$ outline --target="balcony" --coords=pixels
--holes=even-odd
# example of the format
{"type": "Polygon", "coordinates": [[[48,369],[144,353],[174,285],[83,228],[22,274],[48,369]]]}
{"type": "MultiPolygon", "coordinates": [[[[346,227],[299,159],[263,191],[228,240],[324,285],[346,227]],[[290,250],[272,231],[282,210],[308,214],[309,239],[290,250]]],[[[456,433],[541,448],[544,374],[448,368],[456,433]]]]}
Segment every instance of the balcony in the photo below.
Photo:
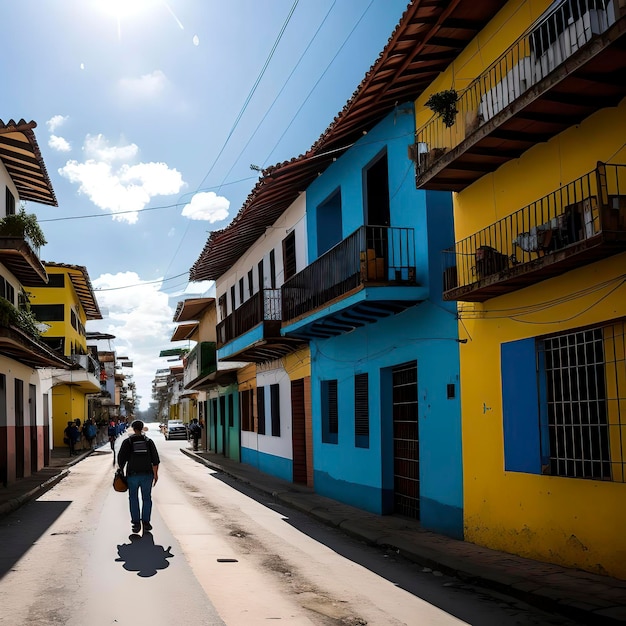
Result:
{"type": "Polygon", "coordinates": [[[415,249],[414,230],[410,228],[363,226],[287,281],[282,288],[283,333],[289,337],[299,337],[303,339],[333,337],[402,311],[423,299],[422,289],[416,283],[415,249]]]}
{"type": "Polygon", "coordinates": [[[458,96],[456,107],[458,111],[452,126],[447,128],[440,117],[435,117],[416,132],[416,183],[418,188],[437,190],[461,191],[486,174],[495,170],[505,162],[520,157],[525,151],[582,121],[597,110],[617,105],[626,94],[626,8],[622,0],[564,0],[512,46],[458,96]]]}
{"type": "Polygon", "coordinates": [[[281,289],[265,289],[254,294],[244,303],[217,325],[217,345],[220,361],[263,362],[276,359],[281,357],[297,348],[301,343],[281,336],[281,289]]]}
{"type": "Polygon", "coordinates": [[[11,223],[5,223],[8,218],[15,218],[19,216],[8,216],[1,221],[0,226],[0,262],[7,267],[24,286],[41,286],[47,284],[47,273],[39,257],[39,248],[27,234],[24,227],[11,223]]]}
{"type": "Polygon", "coordinates": [[[212,374],[217,371],[216,343],[205,341],[197,344],[186,357],[183,378],[184,389],[193,389],[195,384],[201,382],[212,374]]]}
{"type": "Polygon", "coordinates": [[[621,252],[626,251],[626,165],[614,165],[598,163],[598,168],[467,238],[457,242],[454,249],[444,251],[444,299],[479,302],[516,290],[621,252]]]}
{"type": "Polygon", "coordinates": [[[74,364],[73,368],[66,370],[55,370],[52,377],[52,382],[53,386],[63,384],[77,387],[85,393],[97,393],[102,391],[100,383],[100,367],[98,362],[89,354],[73,354],[68,357],[70,361],[74,364]]]}

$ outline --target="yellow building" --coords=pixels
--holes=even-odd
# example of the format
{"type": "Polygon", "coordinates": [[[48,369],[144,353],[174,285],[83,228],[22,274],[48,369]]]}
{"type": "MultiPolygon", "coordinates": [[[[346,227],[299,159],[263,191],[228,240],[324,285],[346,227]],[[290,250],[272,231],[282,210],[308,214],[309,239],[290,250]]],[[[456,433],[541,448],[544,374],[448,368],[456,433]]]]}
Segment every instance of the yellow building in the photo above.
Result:
{"type": "MultiPolygon", "coordinates": [[[[455,248],[444,252],[444,298],[458,301],[463,428],[465,537],[469,541],[533,558],[626,579],[626,251],[626,2],[622,0],[512,0],[506,3],[433,81],[416,101],[416,180],[418,188],[454,191],[455,248]]],[[[430,52],[454,35],[452,20],[466,18],[471,2],[461,2],[447,15],[441,2],[442,20],[430,52]]]]}
{"type": "Polygon", "coordinates": [[[88,416],[88,394],[100,394],[100,365],[87,349],[85,326],[87,321],[102,318],[86,268],[80,266],[55,263],[45,263],[48,280],[47,286],[32,288],[30,292],[30,307],[38,321],[49,327],[42,334],[42,340],[49,346],[75,363],[75,368],[67,370],[51,370],[52,384],[52,397],[53,445],[62,446],[64,430],[68,422],[79,419],[82,425],[88,416]]]}

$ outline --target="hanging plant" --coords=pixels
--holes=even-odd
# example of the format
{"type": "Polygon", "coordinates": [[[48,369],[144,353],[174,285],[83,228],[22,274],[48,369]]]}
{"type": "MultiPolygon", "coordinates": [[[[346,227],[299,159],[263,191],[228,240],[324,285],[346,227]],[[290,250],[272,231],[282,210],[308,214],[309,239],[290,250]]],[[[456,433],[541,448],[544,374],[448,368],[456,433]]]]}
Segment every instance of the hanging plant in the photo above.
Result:
{"type": "Polygon", "coordinates": [[[425,104],[430,109],[441,117],[443,122],[446,127],[450,127],[454,125],[456,116],[458,112],[457,106],[458,96],[456,89],[449,89],[431,95],[425,104]]]}

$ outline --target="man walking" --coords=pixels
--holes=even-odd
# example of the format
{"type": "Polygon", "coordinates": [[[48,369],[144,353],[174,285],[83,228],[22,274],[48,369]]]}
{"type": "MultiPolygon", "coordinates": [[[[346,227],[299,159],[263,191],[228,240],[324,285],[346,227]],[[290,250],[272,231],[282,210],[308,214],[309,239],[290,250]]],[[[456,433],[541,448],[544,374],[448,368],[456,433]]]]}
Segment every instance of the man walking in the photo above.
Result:
{"type": "Polygon", "coordinates": [[[193,450],[196,451],[198,450],[198,443],[202,433],[202,426],[198,423],[198,419],[194,418],[189,428],[190,433],[193,440],[193,450]]]}
{"type": "Polygon", "coordinates": [[[158,469],[160,462],[159,456],[154,442],[143,435],[144,423],[137,419],[130,425],[134,433],[123,441],[118,454],[118,464],[122,471],[127,464],[126,473],[128,484],[129,503],[132,533],[139,533],[142,523],[144,532],[152,530],[151,519],[152,502],[151,493],[152,487],[158,482],[158,469]],[[141,511],[139,504],[139,489],[141,489],[142,502],[141,511]]]}

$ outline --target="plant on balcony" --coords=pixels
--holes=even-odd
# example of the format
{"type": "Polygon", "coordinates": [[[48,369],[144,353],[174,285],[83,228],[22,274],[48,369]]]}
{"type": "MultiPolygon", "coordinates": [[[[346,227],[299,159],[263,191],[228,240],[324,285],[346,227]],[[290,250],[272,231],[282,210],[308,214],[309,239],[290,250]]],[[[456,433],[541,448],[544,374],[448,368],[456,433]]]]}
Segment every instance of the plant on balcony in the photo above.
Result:
{"type": "Polygon", "coordinates": [[[4,327],[15,326],[35,338],[39,338],[41,334],[38,328],[38,321],[30,310],[16,308],[13,304],[4,298],[0,296],[0,326],[4,327]]]}
{"type": "Polygon", "coordinates": [[[429,108],[435,113],[440,116],[445,126],[450,127],[454,125],[458,110],[456,105],[458,100],[458,92],[454,89],[449,89],[431,95],[425,104],[429,108]]]}
{"type": "Polygon", "coordinates": [[[23,206],[18,213],[8,215],[0,220],[0,236],[9,237],[22,237],[27,236],[37,248],[44,246],[47,242],[35,215],[26,213],[23,206]]]}

